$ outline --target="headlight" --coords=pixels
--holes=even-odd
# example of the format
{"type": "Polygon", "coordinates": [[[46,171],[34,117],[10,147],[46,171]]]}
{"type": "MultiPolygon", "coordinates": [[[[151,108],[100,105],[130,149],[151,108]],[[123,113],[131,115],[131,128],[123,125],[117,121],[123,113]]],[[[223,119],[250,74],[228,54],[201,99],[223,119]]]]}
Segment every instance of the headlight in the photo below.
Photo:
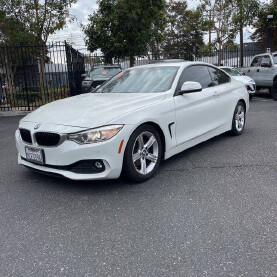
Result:
{"type": "Polygon", "coordinates": [[[108,140],[115,136],[123,127],[123,125],[109,125],[111,126],[106,126],[81,132],[79,133],[69,134],[68,136],[68,140],[71,140],[76,142],[80,144],[87,144],[100,142],[108,140]]]}

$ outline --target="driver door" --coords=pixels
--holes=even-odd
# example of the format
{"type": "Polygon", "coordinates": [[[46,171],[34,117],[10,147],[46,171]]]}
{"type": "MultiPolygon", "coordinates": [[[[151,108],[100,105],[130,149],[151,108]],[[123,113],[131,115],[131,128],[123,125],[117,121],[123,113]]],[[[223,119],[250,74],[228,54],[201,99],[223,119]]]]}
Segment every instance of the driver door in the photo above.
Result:
{"type": "Polygon", "coordinates": [[[213,81],[206,65],[194,65],[185,69],[181,75],[176,90],[180,91],[183,83],[189,81],[199,82],[202,86],[203,90],[199,92],[191,93],[175,96],[174,100],[176,112],[176,131],[177,145],[180,145],[202,135],[211,131],[217,127],[217,121],[215,109],[215,98],[214,96],[217,92],[215,87],[213,87],[213,81]]]}

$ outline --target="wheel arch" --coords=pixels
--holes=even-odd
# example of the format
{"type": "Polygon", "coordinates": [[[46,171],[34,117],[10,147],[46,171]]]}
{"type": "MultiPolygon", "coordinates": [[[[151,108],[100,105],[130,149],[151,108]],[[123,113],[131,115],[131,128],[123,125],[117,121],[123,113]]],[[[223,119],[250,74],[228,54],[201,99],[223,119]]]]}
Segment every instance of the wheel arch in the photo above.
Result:
{"type": "Polygon", "coordinates": [[[150,125],[155,128],[158,132],[160,136],[162,144],[162,159],[164,159],[166,147],[166,142],[164,133],[162,129],[159,125],[159,124],[156,123],[152,121],[149,121],[145,122],[139,125],[138,127],[145,125],[150,125]]]}
{"type": "Polygon", "coordinates": [[[245,110],[247,108],[246,101],[243,99],[241,99],[237,102],[242,102],[244,105],[245,110]]]}

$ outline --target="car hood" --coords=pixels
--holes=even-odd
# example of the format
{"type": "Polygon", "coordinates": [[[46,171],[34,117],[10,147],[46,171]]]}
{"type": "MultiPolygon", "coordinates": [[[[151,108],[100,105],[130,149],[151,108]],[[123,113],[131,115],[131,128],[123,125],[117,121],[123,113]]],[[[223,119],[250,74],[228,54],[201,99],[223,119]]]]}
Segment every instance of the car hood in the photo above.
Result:
{"type": "Polygon", "coordinates": [[[251,78],[247,76],[233,76],[233,78],[241,82],[246,83],[251,83],[255,84],[255,81],[251,78]]]}
{"type": "Polygon", "coordinates": [[[89,93],[56,101],[43,106],[26,116],[22,121],[44,124],[52,124],[70,126],[88,128],[92,128],[102,126],[121,116],[132,112],[146,106],[152,105],[163,100],[165,97],[165,93],[109,93],[105,94],[99,93],[89,93]]]}

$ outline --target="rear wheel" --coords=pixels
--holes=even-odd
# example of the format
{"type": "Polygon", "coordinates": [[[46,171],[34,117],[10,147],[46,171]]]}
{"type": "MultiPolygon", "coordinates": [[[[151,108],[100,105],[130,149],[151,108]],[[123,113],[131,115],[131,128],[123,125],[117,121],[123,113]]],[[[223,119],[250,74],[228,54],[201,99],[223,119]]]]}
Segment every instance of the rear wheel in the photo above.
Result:
{"type": "Polygon", "coordinates": [[[273,82],[273,85],[270,90],[271,95],[274,100],[277,100],[277,80],[276,78],[273,82]]]}
{"type": "Polygon", "coordinates": [[[160,137],[158,132],[153,126],[149,125],[142,125],[135,130],[131,136],[127,144],[124,156],[122,174],[125,179],[137,182],[143,182],[151,178],[156,172],[159,166],[162,154],[162,145],[160,137]]]}
{"type": "Polygon", "coordinates": [[[246,112],[244,103],[241,101],[239,101],[235,109],[233,117],[232,127],[231,134],[237,136],[242,134],[244,130],[246,117],[245,112],[246,112]]]}

